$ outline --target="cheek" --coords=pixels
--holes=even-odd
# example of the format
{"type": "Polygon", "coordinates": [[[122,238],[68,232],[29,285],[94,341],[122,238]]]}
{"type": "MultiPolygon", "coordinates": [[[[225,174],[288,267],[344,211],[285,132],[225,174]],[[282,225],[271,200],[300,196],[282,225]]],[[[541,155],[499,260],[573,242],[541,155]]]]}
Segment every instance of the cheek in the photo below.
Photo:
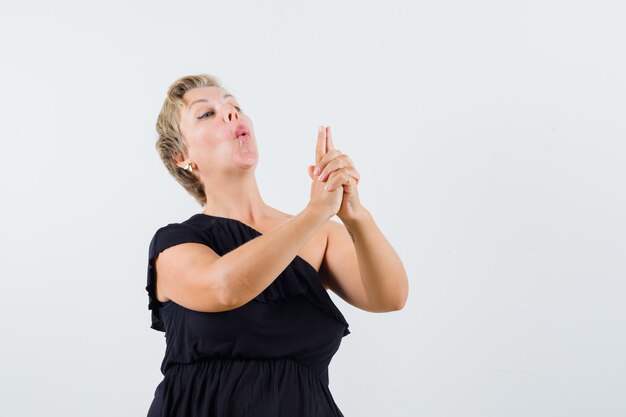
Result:
{"type": "Polygon", "coordinates": [[[217,134],[213,131],[211,135],[204,136],[203,142],[201,148],[205,158],[216,162],[223,160],[231,154],[234,142],[234,140],[231,140],[227,134],[217,134]]]}
{"type": "Polygon", "coordinates": [[[226,140],[227,135],[223,132],[212,127],[207,124],[205,125],[199,124],[195,129],[193,133],[194,141],[200,146],[205,149],[214,148],[221,146],[226,140]]]}

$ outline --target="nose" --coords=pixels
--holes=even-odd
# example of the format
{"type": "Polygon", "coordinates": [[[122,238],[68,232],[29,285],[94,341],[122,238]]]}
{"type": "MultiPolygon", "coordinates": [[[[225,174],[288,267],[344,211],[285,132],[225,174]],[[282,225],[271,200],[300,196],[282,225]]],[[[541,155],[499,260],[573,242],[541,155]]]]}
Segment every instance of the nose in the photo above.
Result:
{"type": "Polygon", "coordinates": [[[228,123],[234,120],[238,120],[240,116],[239,117],[239,113],[235,107],[229,105],[226,110],[224,116],[224,121],[228,123]]]}

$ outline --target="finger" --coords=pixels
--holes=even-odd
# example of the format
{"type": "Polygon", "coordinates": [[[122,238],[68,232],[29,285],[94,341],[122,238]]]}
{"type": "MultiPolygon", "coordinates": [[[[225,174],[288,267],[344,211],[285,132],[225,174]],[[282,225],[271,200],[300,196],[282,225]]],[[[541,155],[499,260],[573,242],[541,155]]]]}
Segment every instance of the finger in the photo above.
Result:
{"type": "Polygon", "coordinates": [[[316,167],[319,167],[319,164],[322,158],[326,153],[326,129],[321,125],[318,129],[318,135],[316,148],[315,153],[315,161],[316,167]]]}
{"type": "Polygon", "coordinates": [[[341,169],[346,170],[355,181],[355,185],[358,185],[360,178],[360,173],[356,169],[351,159],[346,154],[342,154],[337,150],[328,152],[324,159],[323,157],[322,163],[323,165],[326,158],[332,158],[332,160],[324,166],[324,170],[319,174],[318,179],[323,182],[327,180],[333,172],[341,169]]]}
{"type": "Polygon", "coordinates": [[[342,152],[336,149],[332,151],[329,151],[324,155],[320,161],[317,166],[320,168],[320,173],[329,162],[341,155],[342,155],[342,152]]]}
{"type": "MultiPolygon", "coordinates": [[[[357,170],[353,167],[345,167],[347,168],[343,168],[339,171],[335,171],[335,173],[343,172],[347,174],[348,176],[352,178],[350,185],[353,186],[358,185],[360,179],[360,175],[357,170]]],[[[333,174],[332,172],[331,175],[333,174]]]]}
{"type": "Polygon", "coordinates": [[[329,125],[326,129],[326,135],[327,139],[326,146],[327,151],[330,151],[335,149],[334,145],[332,141],[332,138],[331,129],[329,125]]]}
{"type": "Polygon", "coordinates": [[[324,181],[328,176],[332,172],[338,169],[350,166],[347,161],[343,154],[338,150],[334,150],[328,152],[319,164],[323,168],[318,176],[319,181],[324,181]]]}
{"type": "Polygon", "coordinates": [[[341,173],[341,174],[334,175],[333,177],[329,179],[326,186],[325,185],[325,189],[329,191],[333,191],[339,187],[346,185],[348,185],[351,177],[345,173],[341,173]]]}
{"type": "Polygon", "coordinates": [[[356,186],[357,182],[353,176],[353,170],[349,169],[344,169],[333,172],[329,178],[325,187],[328,191],[332,191],[339,186],[344,186],[345,192],[351,192],[351,188],[356,186]]]}
{"type": "Polygon", "coordinates": [[[349,157],[348,156],[344,154],[345,157],[348,161],[344,168],[354,180],[353,184],[358,185],[358,184],[360,180],[360,174],[353,164],[349,157]]]}

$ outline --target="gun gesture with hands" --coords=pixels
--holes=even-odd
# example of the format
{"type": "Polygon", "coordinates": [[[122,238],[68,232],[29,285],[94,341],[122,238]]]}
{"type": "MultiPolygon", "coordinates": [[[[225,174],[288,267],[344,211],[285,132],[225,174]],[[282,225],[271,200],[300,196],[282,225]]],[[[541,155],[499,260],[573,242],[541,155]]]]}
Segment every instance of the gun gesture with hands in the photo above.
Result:
{"type": "Polygon", "coordinates": [[[360,176],[349,156],[336,149],[333,143],[330,127],[319,126],[315,153],[315,164],[308,167],[309,176],[313,180],[312,191],[312,197],[315,190],[319,192],[323,191],[331,195],[323,197],[323,199],[329,198],[329,206],[338,210],[334,212],[344,223],[356,218],[357,213],[361,208],[357,187],[360,176]]]}

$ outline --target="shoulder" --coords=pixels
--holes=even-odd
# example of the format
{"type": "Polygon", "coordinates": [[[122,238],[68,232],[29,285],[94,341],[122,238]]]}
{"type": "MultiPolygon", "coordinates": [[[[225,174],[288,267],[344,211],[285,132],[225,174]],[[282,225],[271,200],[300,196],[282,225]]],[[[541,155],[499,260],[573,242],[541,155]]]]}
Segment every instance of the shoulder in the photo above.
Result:
{"type": "Polygon", "coordinates": [[[188,235],[197,234],[199,230],[195,225],[184,223],[169,223],[165,225],[158,227],[153,236],[153,239],[165,237],[172,237],[182,235],[188,235]]]}
{"type": "Polygon", "coordinates": [[[154,233],[154,237],[169,236],[200,235],[211,228],[217,219],[196,214],[182,221],[168,223],[157,228],[156,232],[154,233]]]}
{"type": "Polygon", "coordinates": [[[206,235],[202,229],[192,223],[185,222],[178,223],[170,223],[158,228],[152,237],[149,247],[151,256],[155,255],[167,248],[182,243],[207,243],[206,235]]]}

